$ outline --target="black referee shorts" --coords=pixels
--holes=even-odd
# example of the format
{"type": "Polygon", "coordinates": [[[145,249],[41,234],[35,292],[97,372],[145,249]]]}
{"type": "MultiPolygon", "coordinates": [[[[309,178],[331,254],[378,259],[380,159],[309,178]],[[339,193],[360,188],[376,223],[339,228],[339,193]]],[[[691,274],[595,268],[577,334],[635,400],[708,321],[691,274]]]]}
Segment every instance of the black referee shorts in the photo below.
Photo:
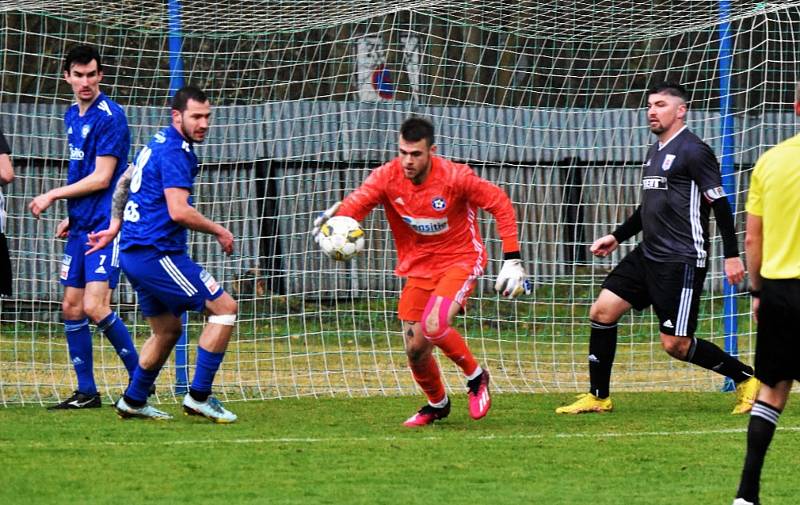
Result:
{"type": "Polygon", "coordinates": [[[759,309],[755,363],[755,374],[758,379],[772,387],[782,380],[800,380],[800,325],[800,280],[794,279],[777,280],[763,279],[759,309]]]}
{"type": "Polygon", "coordinates": [[[700,299],[707,270],[682,263],[663,263],[650,260],[645,257],[641,248],[637,247],[620,262],[607,277],[602,286],[627,301],[638,311],[652,305],[660,323],[660,331],[668,335],[692,337],[696,329],[700,299]]]}

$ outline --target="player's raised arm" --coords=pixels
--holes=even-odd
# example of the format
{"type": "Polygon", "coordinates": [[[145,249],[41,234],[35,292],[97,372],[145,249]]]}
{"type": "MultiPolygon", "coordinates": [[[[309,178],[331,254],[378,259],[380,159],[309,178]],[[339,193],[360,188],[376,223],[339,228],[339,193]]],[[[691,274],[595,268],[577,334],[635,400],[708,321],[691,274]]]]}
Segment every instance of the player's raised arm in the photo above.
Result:
{"type": "Polygon", "coordinates": [[[504,260],[495,284],[495,291],[512,300],[522,294],[531,294],[531,289],[521,257],[518,236],[518,232],[516,216],[512,201],[500,187],[478,176],[470,170],[469,174],[462,179],[465,192],[472,202],[491,213],[495,217],[498,232],[502,241],[504,260]]]}

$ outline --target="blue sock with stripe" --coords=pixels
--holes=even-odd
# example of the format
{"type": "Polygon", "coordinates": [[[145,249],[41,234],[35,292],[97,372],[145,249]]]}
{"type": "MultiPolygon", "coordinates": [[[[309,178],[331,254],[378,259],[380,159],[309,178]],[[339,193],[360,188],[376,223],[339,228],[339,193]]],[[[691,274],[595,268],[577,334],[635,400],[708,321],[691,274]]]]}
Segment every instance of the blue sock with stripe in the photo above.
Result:
{"type": "Polygon", "coordinates": [[[205,401],[211,393],[213,380],[224,358],[224,352],[216,353],[208,351],[198,345],[195,373],[190,390],[191,397],[198,401],[205,401]]]}
{"type": "Polygon", "coordinates": [[[126,325],[113,310],[109,315],[97,324],[115,349],[117,354],[124,364],[131,378],[138,363],[138,355],[126,325]]]}
{"type": "Polygon", "coordinates": [[[147,370],[137,365],[132,375],[131,381],[126,390],[124,396],[127,403],[134,407],[138,407],[142,406],[146,403],[151,387],[155,382],[160,372],[160,368],[153,370],[147,370]]]}
{"type": "Polygon", "coordinates": [[[64,320],[65,333],[69,352],[70,359],[72,363],[77,377],[78,385],[77,390],[86,394],[93,394],[97,393],[97,389],[93,374],[93,361],[92,334],[89,328],[89,322],[87,317],[79,320],[64,320]]]}

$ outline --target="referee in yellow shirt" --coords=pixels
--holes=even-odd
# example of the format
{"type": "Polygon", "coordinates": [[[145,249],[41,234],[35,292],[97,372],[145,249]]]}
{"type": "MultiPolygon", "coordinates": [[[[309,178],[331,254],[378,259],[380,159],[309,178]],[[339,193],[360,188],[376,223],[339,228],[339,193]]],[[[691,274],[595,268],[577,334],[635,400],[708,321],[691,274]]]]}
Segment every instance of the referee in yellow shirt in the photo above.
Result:
{"type": "MultiPolygon", "coordinates": [[[[796,135],[770,149],[759,158],[753,170],[746,207],[747,215],[745,247],[753,301],[753,314],[758,324],[755,364],[755,375],[763,384],[751,412],[747,438],[747,451],[742,476],[734,505],[758,505],[760,476],[765,456],[794,380],[800,380],[800,336],[796,330],[800,315],[800,135],[796,135]]],[[[800,83],[796,90],[794,111],[800,117],[800,83]]]]}

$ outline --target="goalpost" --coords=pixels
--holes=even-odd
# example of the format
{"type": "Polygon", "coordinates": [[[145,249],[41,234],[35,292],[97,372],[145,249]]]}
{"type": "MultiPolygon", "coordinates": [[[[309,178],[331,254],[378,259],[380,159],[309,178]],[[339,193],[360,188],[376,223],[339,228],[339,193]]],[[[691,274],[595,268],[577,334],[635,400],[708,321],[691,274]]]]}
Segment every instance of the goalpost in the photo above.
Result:
{"type": "MultiPolygon", "coordinates": [[[[342,395],[412,394],[415,390],[406,362],[395,306],[402,282],[393,277],[393,243],[380,207],[363,222],[369,249],[351,264],[335,264],[319,253],[308,232],[314,216],[357,186],[373,168],[395,156],[398,126],[409,114],[425,115],[435,123],[440,154],[469,164],[482,176],[501,185],[513,199],[519,218],[523,259],[534,284],[534,294],[515,302],[499,299],[491,289],[502,259],[492,217],[482,213],[482,233],[490,251],[490,264],[459,324],[478,360],[492,370],[494,390],[518,392],[584,392],[588,381],[588,310],[606,273],[634,244],[631,240],[606,260],[591,257],[587,245],[626,218],[639,202],[640,167],[652,138],[644,117],[645,90],[657,80],[678,80],[692,91],[689,126],[715,150],[725,170],[742,247],[747,176],[760,153],[797,130],[789,107],[800,71],[800,0],[763,3],[704,1],[410,1],[200,1],[183,3],[179,39],[170,20],[169,0],[76,3],[59,0],[0,1],[0,126],[11,144],[17,179],[5,189],[15,294],[0,301],[0,404],[46,403],[70,393],[75,382],[60,319],[61,286],[56,282],[63,243],[53,237],[56,223],[66,214],[63,201],[35,221],[27,211],[27,202],[42,191],[63,183],[66,175],[66,144],[61,119],[72,98],[61,76],[61,59],[69,46],[81,42],[97,45],[105,60],[104,92],[127,109],[135,153],[169,118],[167,109],[177,62],[170,59],[179,48],[184,80],[206,89],[214,105],[209,139],[197,151],[202,164],[195,195],[198,210],[232,230],[237,239],[235,256],[225,258],[211,236],[191,234],[191,252],[240,302],[239,321],[214,389],[223,400],[342,395]]],[[[719,376],[669,358],[660,348],[656,321],[649,310],[623,318],[611,387],[616,391],[715,390],[722,386],[719,376]]],[[[730,349],[752,364],[754,326],[749,300],[724,286],[720,242],[712,225],[712,258],[697,335],[730,349]]],[[[128,379],[109,343],[95,333],[95,376],[106,398],[118,396],[128,379]]],[[[139,346],[150,333],[124,280],[113,299],[139,346]]],[[[186,370],[171,361],[157,381],[158,401],[173,401],[176,376],[186,370]]],[[[447,359],[440,360],[448,387],[461,391],[464,380],[447,359]]],[[[189,316],[188,364],[191,368],[201,316],[189,316]]]]}

